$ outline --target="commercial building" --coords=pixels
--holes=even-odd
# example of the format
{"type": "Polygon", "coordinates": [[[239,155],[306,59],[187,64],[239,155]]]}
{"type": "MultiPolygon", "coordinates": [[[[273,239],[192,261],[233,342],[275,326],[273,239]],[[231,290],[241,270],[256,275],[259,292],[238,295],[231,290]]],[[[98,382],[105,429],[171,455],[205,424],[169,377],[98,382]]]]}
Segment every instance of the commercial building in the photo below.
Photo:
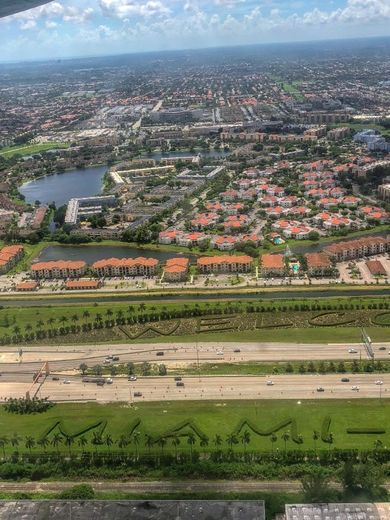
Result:
{"type": "Polygon", "coordinates": [[[285,506],[285,515],[279,518],[285,520],[389,520],[390,516],[390,503],[322,503],[320,504],[297,504],[285,506]]]}
{"type": "Polygon", "coordinates": [[[102,259],[92,264],[92,269],[99,277],[132,276],[151,276],[156,274],[159,262],[157,259],[151,258],[138,257],[136,258],[126,258],[118,259],[120,258],[102,259]]]}
{"type": "Polygon", "coordinates": [[[324,252],[331,256],[336,261],[342,261],[349,260],[371,255],[380,254],[390,251],[390,234],[386,237],[368,237],[360,239],[340,242],[338,243],[332,244],[324,248],[324,252]]]}
{"type": "Polygon", "coordinates": [[[100,280],[68,280],[65,284],[65,289],[68,290],[95,290],[101,287],[101,283],[100,280]]]}
{"type": "Polygon", "coordinates": [[[370,260],[366,262],[366,266],[370,272],[372,276],[387,276],[387,272],[381,261],[377,260],[370,260]]]}
{"type": "Polygon", "coordinates": [[[81,198],[74,198],[69,201],[65,217],[65,223],[71,225],[76,225],[83,216],[85,218],[93,215],[100,214],[105,207],[115,207],[119,200],[113,195],[108,195],[106,196],[100,196],[81,198]]]}
{"type": "Polygon", "coordinates": [[[253,259],[248,255],[237,256],[231,255],[233,256],[224,256],[204,257],[198,258],[197,265],[201,274],[208,274],[212,273],[216,274],[227,273],[247,273],[251,271],[253,259]]]}
{"type": "Polygon", "coordinates": [[[280,254],[264,254],[261,258],[261,272],[264,277],[277,276],[283,276],[286,270],[285,265],[285,260],[284,255],[280,254]]]}
{"type": "Polygon", "coordinates": [[[189,265],[189,259],[184,257],[174,258],[168,259],[165,265],[164,270],[164,274],[163,281],[174,282],[185,281],[187,277],[188,273],[189,265]]]}
{"type": "Polygon", "coordinates": [[[24,254],[24,250],[23,246],[19,245],[13,245],[11,246],[7,246],[3,247],[0,251],[0,274],[5,274],[17,264],[24,254]]]}
{"type": "Polygon", "coordinates": [[[390,184],[383,184],[378,187],[378,194],[379,198],[385,201],[390,201],[390,184]]]}
{"type": "Polygon", "coordinates": [[[72,278],[77,278],[83,275],[86,269],[86,263],[83,261],[69,261],[57,260],[59,261],[41,262],[36,263],[31,266],[31,273],[34,278],[39,279],[52,279],[57,278],[61,279],[72,278]]]}

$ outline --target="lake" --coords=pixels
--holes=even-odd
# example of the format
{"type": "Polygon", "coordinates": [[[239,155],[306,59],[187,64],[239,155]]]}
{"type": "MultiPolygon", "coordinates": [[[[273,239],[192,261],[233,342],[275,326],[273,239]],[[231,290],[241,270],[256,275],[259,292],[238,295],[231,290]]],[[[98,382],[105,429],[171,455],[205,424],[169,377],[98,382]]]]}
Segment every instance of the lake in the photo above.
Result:
{"type": "Polygon", "coordinates": [[[88,265],[102,259],[113,258],[133,258],[142,256],[148,258],[155,258],[164,263],[167,259],[182,256],[188,257],[192,260],[195,260],[195,255],[187,254],[182,255],[178,253],[165,251],[154,251],[149,249],[145,249],[127,246],[100,246],[88,245],[84,246],[62,245],[50,246],[42,250],[42,251],[36,260],[43,261],[68,260],[84,260],[88,265]]]}
{"type": "Polygon", "coordinates": [[[42,203],[47,204],[54,202],[57,207],[68,203],[71,198],[78,197],[87,197],[100,194],[102,189],[102,179],[107,170],[107,166],[100,166],[91,168],[70,170],[63,173],[59,173],[42,177],[24,184],[19,189],[20,193],[24,195],[28,203],[34,204],[37,199],[42,203]]]}

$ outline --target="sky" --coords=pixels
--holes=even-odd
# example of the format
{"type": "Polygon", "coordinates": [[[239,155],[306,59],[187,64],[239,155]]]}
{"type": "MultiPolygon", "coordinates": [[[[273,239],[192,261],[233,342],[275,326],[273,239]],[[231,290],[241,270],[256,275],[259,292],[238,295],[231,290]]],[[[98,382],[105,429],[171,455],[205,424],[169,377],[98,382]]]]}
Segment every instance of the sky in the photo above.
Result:
{"type": "Polygon", "coordinates": [[[380,36],[390,36],[390,0],[162,0],[57,0],[40,7],[0,19],[0,61],[8,61],[128,53],[160,50],[196,48],[247,44],[380,36]]]}

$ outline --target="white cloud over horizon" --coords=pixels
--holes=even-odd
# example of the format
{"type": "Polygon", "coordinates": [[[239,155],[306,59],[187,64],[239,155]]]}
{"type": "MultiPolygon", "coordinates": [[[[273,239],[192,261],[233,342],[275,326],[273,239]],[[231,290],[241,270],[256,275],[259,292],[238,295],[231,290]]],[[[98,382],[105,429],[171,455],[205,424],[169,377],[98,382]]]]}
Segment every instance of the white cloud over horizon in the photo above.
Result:
{"type": "Polygon", "coordinates": [[[0,20],[0,42],[2,50],[1,59],[36,58],[92,54],[101,54],[230,45],[336,38],[390,35],[390,0],[333,0],[325,3],[318,0],[298,0],[294,2],[270,0],[57,0],[45,5],[0,20]],[[26,50],[26,40],[30,42],[26,50]]]}

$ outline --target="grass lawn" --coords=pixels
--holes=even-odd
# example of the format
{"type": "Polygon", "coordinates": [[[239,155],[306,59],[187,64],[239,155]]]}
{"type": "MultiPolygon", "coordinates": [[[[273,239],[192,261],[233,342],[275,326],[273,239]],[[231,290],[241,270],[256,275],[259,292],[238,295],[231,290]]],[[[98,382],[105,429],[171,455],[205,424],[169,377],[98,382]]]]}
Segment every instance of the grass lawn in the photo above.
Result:
{"type": "MultiPolygon", "coordinates": [[[[145,434],[149,434],[155,439],[172,429],[191,421],[200,432],[209,438],[211,444],[204,450],[214,450],[212,440],[218,433],[223,439],[222,449],[227,449],[226,436],[234,432],[242,419],[247,419],[261,430],[271,429],[279,423],[290,418],[296,420],[297,433],[303,435],[303,444],[296,444],[290,439],[287,443],[287,449],[312,449],[314,445],[312,438],[314,429],[320,433],[324,419],[328,416],[332,417],[329,431],[334,434],[334,448],[346,448],[369,449],[374,448],[374,441],[380,437],[384,446],[390,445],[390,400],[343,400],[307,401],[297,402],[289,400],[230,401],[151,403],[140,403],[133,407],[128,404],[115,404],[103,405],[94,403],[82,404],[58,404],[45,413],[34,415],[16,415],[5,412],[3,407],[0,408],[0,428],[2,435],[10,437],[17,432],[23,439],[19,448],[24,450],[24,438],[31,435],[36,441],[58,421],[62,421],[63,427],[67,434],[74,435],[99,422],[106,420],[107,424],[103,434],[110,434],[115,441],[122,435],[131,432],[137,420],[141,421],[135,429],[141,433],[140,451],[146,451],[145,442],[145,434]],[[382,428],[387,431],[383,434],[347,434],[347,428],[382,428]]],[[[271,451],[270,435],[259,435],[245,426],[251,432],[251,441],[248,449],[271,451]]],[[[190,451],[185,437],[192,429],[187,424],[179,432],[182,438],[179,450],[190,451]]],[[[292,426],[288,426],[276,432],[278,438],[274,447],[284,451],[284,443],[280,435],[292,426]]],[[[318,448],[326,449],[330,446],[319,439],[318,448]]],[[[87,439],[91,439],[94,429],[84,434],[87,439]]],[[[80,450],[76,438],[72,450],[80,450]]],[[[169,438],[165,450],[173,450],[169,438]]],[[[196,442],[195,447],[199,447],[199,437],[195,432],[196,442]]],[[[56,433],[54,429],[49,435],[49,439],[56,433]]],[[[61,446],[60,450],[66,450],[66,446],[61,446]]],[[[240,445],[234,449],[243,450],[240,445]]],[[[161,450],[157,446],[151,449],[161,450]]],[[[11,445],[7,450],[14,450],[11,445]]],[[[33,448],[34,452],[42,449],[33,448]]],[[[134,446],[128,448],[133,451],[134,446]]],[[[107,449],[104,445],[101,450],[107,449]]]]}
{"type": "MultiPolygon", "coordinates": [[[[341,327],[337,328],[325,327],[319,327],[317,328],[270,329],[266,330],[252,330],[233,332],[200,333],[196,335],[180,336],[171,336],[136,340],[137,343],[171,343],[200,341],[207,342],[270,342],[303,343],[307,344],[314,343],[356,343],[361,342],[361,330],[357,327],[341,327]]],[[[390,329],[387,327],[374,327],[365,329],[374,342],[381,342],[390,341],[390,329]]]]}
{"type": "Polygon", "coordinates": [[[52,142],[48,143],[34,144],[22,146],[16,146],[4,148],[0,150],[0,155],[8,159],[15,155],[23,155],[21,156],[31,155],[46,151],[53,149],[62,148],[68,148],[70,144],[58,142],[52,142]]]}

